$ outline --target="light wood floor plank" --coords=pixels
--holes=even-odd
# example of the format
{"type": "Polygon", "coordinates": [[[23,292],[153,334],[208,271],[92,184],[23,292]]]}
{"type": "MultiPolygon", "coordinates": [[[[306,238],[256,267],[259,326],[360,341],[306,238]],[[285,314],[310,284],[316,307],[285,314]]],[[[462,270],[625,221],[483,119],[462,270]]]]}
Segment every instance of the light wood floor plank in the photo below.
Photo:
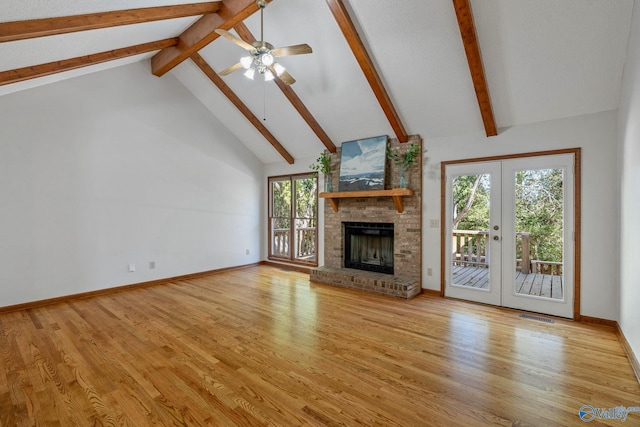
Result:
{"type": "MultiPolygon", "coordinates": [[[[0,426],[172,425],[201,426],[424,426],[496,426],[581,425],[577,410],[586,403],[599,408],[640,405],[640,388],[613,328],[558,319],[552,324],[520,318],[515,311],[422,295],[408,301],[309,282],[308,275],[261,266],[31,309],[0,314],[0,426]]],[[[625,425],[640,425],[640,413],[630,413],[625,425]]],[[[619,425],[620,421],[608,420],[602,425],[619,425]]]]}

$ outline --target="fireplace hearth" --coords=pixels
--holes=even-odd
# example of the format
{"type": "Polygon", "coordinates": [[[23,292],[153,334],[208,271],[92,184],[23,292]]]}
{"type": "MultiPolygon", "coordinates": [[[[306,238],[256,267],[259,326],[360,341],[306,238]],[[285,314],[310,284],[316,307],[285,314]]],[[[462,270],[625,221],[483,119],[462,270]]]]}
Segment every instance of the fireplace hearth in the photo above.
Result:
{"type": "Polygon", "coordinates": [[[344,267],[368,271],[378,272],[388,274],[394,274],[394,223],[387,223],[344,222],[344,240],[343,244],[344,250],[344,267]]]}

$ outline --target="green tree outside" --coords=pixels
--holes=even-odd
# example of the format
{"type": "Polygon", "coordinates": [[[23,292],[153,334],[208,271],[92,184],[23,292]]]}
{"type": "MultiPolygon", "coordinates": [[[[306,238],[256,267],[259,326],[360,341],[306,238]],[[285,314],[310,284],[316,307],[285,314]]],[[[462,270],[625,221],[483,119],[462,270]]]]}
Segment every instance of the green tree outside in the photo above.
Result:
{"type": "Polygon", "coordinates": [[[516,231],[530,233],[530,248],[531,258],[545,261],[562,262],[564,218],[563,205],[563,173],[561,169],[543,169],[535,170],[518,171],[515,178],[516,198],[516,231]]]}
{"type": "MultiPolygon", "coordinates": [[[[563,171],[559,169],[520,170],[515,174],[516,207],[516,232],[530,233],[530,258],[545,261],[562,262],[564,213],[563,208],[563,171]]],[[[454,230],[489,230],[489,200],[491,184],[489,175],[465,175],[454,178],[452,190],[453,206],[454,230]]],[[[522,256],[521,240],[516,238],[516,250],[518,259],[522,256]]]]}

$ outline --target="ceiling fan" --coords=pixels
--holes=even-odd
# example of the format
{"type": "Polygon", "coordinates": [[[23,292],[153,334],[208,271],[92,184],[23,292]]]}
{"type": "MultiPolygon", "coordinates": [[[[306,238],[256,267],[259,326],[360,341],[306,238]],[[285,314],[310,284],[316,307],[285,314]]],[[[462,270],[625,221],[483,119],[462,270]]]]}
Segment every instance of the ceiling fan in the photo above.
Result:
{"type": "Polygon", "coordinates": [[[246,69],[244,75],[252,80],[257,72],[264,76],[265,81],[273,80],[276,75],[286,84],[291,85],[296,81],[290,74],[286,72],[284,67],[275,61],[275,57],[281,57],[312,53],[312,48],[307,44],[302,44],[277,48],[263,40],[263,11],[267,4],[267,0],[256,0],[256,3],[260,9],[260,41],[256,41],[250,44],[239,38],[228,31],[216,28],[215,32],[248,51],[250,55],[241,58],[239,62],[227,68],[218,74],[224,76],[241,69],[246,69]]]}

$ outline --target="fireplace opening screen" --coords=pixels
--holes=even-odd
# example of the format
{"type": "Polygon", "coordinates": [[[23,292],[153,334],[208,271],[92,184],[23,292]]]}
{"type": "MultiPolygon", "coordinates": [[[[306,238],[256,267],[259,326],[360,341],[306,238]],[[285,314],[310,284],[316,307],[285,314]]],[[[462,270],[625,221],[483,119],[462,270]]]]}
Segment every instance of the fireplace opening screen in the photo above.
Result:
{"type": "Polygon", "coordinates": [[[344,255],[345,267],[378,272],[393,274],[394,256],[394,231],[393,224],[383,223],[344,223],[345,235],[344,249],[345,251],[344,255]]]}

